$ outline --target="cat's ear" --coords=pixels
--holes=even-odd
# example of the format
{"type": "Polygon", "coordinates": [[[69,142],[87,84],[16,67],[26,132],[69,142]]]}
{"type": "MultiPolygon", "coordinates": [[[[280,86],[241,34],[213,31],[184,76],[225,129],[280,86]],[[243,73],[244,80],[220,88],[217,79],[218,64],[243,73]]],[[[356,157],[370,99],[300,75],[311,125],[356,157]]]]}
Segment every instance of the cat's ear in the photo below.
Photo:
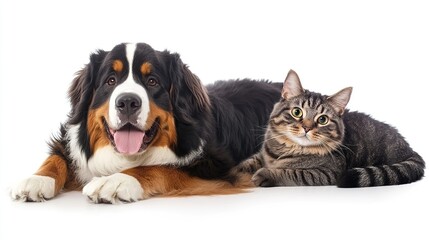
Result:
{"type": "Polygon", "coordinates": [[[328,103],[329,103],[340,116],[344,113],[346,106],[348,103],[350,99],[352,91],[352,87],[348,87],[348,88],[343,89],[335,94],[327,98],[328,103]]]}
{"type": "Polygon", "coordinates": [[[282,93],[282,97],[287,100],[300,95],[304,93],[304,89],[303,89],[299,78],[297,74],[294,70],[290,70],[288,73],[283,85],[282,93]]]}

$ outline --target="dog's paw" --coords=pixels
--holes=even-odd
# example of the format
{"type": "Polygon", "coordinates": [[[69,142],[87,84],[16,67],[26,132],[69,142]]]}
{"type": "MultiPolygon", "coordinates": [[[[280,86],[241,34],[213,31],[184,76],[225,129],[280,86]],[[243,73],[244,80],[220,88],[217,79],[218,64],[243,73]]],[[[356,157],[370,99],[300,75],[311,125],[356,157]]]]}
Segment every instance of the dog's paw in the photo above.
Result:
{"type": "Polygon", "coordinates": [[[116,204],[122,202],[134,202],[143,199],[143,190],[140,184],[137,179],[129,175],[121,173],[117,173],[109,176],[99,177],[94,177],[82,190],[83,194],[87,196],[90,201],[94,203],[107,203],[116,204]]]}
{"type": "Polygon", "coordinates": [[[271,176],[272,173],[271,173],[269,169],[265,168],[261,168],[253,175],[251,179],[253,183],[257,186],[264,187],[270,187],[275,186],[275,183],[271,176]]]}
{"type": "Polygon", "coordinates": [[[37,202],[41,202],[49,199],[54,197],[55,189],[55,179],[47,176],[42,176],[34,175],[20,182],[11,188],[10,193],[11,198],[18,201],[37,202]]]}

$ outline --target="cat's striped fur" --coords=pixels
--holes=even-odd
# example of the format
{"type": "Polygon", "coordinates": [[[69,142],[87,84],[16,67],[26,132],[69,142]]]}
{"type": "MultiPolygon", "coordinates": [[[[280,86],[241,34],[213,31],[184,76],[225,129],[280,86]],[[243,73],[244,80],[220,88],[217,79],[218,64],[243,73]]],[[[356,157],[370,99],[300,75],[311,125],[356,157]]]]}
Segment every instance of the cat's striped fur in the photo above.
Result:
{"type": "Polygon", "coordinates": [[[424,174],[425,162],[409,145],[396,129],[384,123],[378,121],[365,114],[357,112],[350,112],[345,109],[350,97],[352,89],[346,88],[331,96],[326,96],[303,89],[297,74],[291,70],[286,78],[282,93],[282,99],[275,105],[270,117],[263,146],[259,152],[235,168],[234,172],[249,172],[254,173],[252,180],[257,186],[294,186],[337,185],[341,187],[362,187],[403,184],[420,180],[424,174]]]}

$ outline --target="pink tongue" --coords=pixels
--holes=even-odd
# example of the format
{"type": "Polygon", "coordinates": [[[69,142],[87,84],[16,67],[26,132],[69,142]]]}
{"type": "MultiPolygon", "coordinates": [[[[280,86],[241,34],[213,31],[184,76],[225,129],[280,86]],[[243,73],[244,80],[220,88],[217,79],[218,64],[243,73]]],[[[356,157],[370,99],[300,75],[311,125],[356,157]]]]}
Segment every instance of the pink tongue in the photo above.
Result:
{"type": "Polygon", "coordinates": [[[124,129],[116,131],[113,135],[115,144],[117,149],[120,153],[129,154],[133,154],[137,153],[140,149],[142,144],[145,133],[136,129],[124,129]]]}

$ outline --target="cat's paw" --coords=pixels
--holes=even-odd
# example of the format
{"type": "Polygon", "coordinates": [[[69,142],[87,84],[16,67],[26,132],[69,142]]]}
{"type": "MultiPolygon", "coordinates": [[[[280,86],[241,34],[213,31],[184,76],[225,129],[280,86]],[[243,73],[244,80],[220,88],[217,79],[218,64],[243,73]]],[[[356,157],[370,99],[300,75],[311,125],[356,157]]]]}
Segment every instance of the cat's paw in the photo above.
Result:
{"type": "Polygon", "coordinates": [[[231,169],[230,174],[233,175],[237,175],[241,173],[248,173],[253,174],[259,169],[262,167],[259,161],[253,158],[251,158],[242,162],[233,168],[231,169]]]}
{"type": "Polygon", "coordinates": [[[94,177],[82,190],[83,194],[87,196],[90,201],[94,203],[108,203],[115,204],[123,202],[134,202],[143,199],[143,189],[137,179],[129,175],[121,173],[117,173],[110,176],[98,177],[94,177]]]}
{"type": "Polygon", "coordinates": [[[34,175],[18,183],[10,189],[10,197],[14,200],[26,202],[41,202],[49,199],[54,197],[55,191],[55,179],[47,176],[42,176],[34,175]]]}
{"type": "Polygon", "coordinates": [[[253,175],[251,179],[253,183],[257,186],[264,187],[270,187],[275,186],[275,183],[271,176],[272,174],[270,170],[266,168],[261,168],[253,175]]]}

